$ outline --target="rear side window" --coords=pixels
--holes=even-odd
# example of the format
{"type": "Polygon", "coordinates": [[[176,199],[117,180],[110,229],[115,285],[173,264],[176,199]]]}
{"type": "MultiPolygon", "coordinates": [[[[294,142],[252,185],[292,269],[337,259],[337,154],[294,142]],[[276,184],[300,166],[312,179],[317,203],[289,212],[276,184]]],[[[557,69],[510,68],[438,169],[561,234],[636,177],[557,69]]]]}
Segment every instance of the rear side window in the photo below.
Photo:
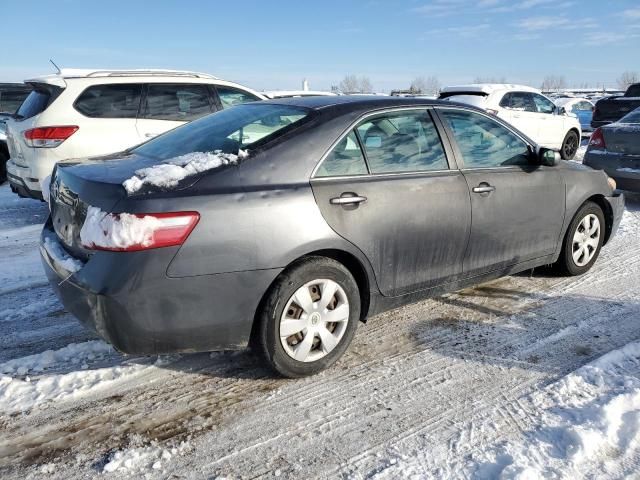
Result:
{"type": "Polygon", "coordinates": [[[138,113],[140,103],[142,84],[111,84],[109,85],[98,85],[87,88],[78,98],[74,104],[74,108],[83,115],[93,118],[136,118],[138,113]]]}
{"type": "Polygon", "coordinates": [[[389,173],[412,172],[448,169],[448,165],[438,132],[426,109],[417,111],[389,113],[364,122],[357,127],[357,132],[362,141],[369,165],[372,173],[389,173]]]}
{"type": "Polygon", "coordinates": [[[25,119],[30,118],[41,113],[52,103],[62,90],[62,89],[52,86],[48,88],[44,87],[33,90],[27,97],[17,110],[16,115],[21,119],[25,119]]]}
{"type": "Polygon", "coordinates": [[[357,138],[355,132],[352,131],[335,146],[325,159],[317,171],[315,177],[321,177],[359,175],[363,175],[368,173],[366,163],[357,138]]]}
{"type": "Polygon", "coordinates": [[[244,91],[242,91],[234,88],[218,86],[216,89],[221,103],[223,108],[228,108],[237,105],[249,102],[258,101],[261,99],[244,91]]]}
{"type": "Polygon", "coordinates": [[[6,90],[0,90],[0,112],[15,113],[29,94],[31,91],[24,89],[8,89],[6,90]]]}
{"type": "Polygon", "coordinates": [[[512,92],[504,95],[500,103],[500,107],[518,111],[537,112],[538,110],[531,94],[526,92],[512,92]]]}
{"type": "Polygon", "coordinates": [[[213,112],[214,111],[208,87],[206,85],[184,84],[149,84],[146,97],[144,112],[144,118],[151,119],[177,121],[191,121],[213,112]]]}

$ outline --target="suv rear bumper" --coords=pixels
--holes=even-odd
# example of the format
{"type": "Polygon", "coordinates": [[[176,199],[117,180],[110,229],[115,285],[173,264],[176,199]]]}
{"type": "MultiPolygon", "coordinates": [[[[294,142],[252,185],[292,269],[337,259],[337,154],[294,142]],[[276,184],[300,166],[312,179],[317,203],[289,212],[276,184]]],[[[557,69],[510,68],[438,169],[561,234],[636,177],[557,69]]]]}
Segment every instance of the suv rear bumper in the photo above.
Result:
{"type": "MultiPolygon", "coordinates": [[[[18,195],[23,198],[30,198],[39,200],[44,201],[44,199],[41,190],[31,190],[26,184],[23,179],[14,175],[7,167],[7,178],[9,182],[11,190],[18,195]]],[[[9,167],[9,164],[6,165],[9,167]]]]}
{"type": "Polygon", "coordinates": [[[21,196],[29,198],[43,199],[40,182],[41,178],[37,176],[37,172],[32,173],[32,169],[16,164],[11,158],[7,163],[7,174],[12,190],[21,196]]]}

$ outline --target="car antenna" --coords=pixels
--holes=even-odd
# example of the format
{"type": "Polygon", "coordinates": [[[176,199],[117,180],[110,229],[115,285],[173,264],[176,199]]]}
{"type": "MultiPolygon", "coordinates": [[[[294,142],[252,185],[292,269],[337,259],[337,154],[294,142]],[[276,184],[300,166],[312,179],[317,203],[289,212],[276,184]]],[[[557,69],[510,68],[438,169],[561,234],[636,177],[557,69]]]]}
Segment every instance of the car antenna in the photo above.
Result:
{"type": "Polygon", "coordinates": [[[52,65],[56,68],[57,72],[57,74],[59,74],[61,73],[61,69],[58,66],[53,60],[54,59],[51,59],[49,60],[52,65]]]}

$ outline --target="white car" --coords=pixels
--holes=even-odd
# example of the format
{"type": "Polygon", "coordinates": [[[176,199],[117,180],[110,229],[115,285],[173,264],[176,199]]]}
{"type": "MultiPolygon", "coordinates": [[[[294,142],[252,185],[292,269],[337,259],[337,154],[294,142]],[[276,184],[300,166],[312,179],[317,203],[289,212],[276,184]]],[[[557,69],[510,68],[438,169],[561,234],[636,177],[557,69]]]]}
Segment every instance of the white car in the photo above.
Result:
{"type": "Polygon", "coordinates": [[[482,108],[512,124],[530,138],[543,147],[559,150],[563,159],[572,159],[575,155],[580,144],[581,132],[581,126],[575,115],[568,115],[563,108],[557,106],[537,89],[527,86],[507,84],[472,84],[470,85],[452,86],[443,88],[439,98],[473,105],[482,108]]]}
{"type": "Polygon", "coordinates": [[[22,196],[42,199],[42,183],[51,173],[55,164],[63,160],[97,156],[120,152],[185,123],[218,110],[249,101],[265,100],[265,96],[246,87],[205,74],[182,71],[140,70],[62,70],[58,74],[43,76],[25,81],[34,89],[17,111],[16,117],[7,122],[7,138],[10,156],[6,171],[12,190],[22,196]]]}

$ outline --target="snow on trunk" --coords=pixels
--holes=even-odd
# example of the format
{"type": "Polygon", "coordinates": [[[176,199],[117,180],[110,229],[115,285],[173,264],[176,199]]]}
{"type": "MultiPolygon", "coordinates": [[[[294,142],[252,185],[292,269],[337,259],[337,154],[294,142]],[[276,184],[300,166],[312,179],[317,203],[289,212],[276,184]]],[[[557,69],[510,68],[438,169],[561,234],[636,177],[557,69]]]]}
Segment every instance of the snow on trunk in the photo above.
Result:
{"type": "Polygon", "coordinates": [[[195,152],[187,154],[167,160],[160,164],[150,167],[137,170],[134,176],[124,181],[123,185],[129,195],[138,191],[145,185],[151,185],[164,188],[174,187],[184,178],[229,164],[235,164],[240,160],[248,157],[248,151],[240,149],[237,155],[233,154],[224,153],[219,150],[212,152],[195,152]]]}

